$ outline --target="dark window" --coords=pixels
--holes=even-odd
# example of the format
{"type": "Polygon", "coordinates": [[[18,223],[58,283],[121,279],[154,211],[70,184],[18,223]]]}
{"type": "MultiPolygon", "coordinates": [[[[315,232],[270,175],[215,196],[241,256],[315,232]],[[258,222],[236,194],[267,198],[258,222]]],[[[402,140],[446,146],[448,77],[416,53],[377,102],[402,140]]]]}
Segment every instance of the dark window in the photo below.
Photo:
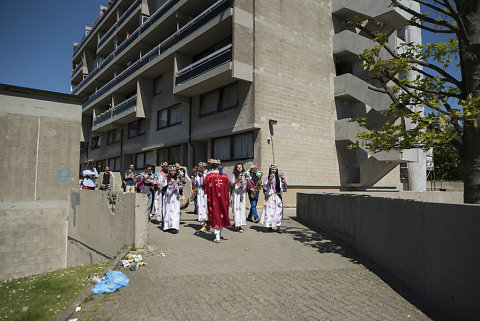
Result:
{"type": "Polygon", "coordinates": [[[137,153],[135,156],[135,168],[138,169],[143,169],[145,166],[145,153],[137,153]]]}
{"type": "Polygon", "coordinates": [[[254,139],[253,132],[247,132],[249,133],[240,134],[218,138],[213,139],[213,145],[212,143],[213,152],[213,157],[224,161],[238,160],[245,159],[250,159],[254,157],[254,139]]]}
{"type": "Polygon", "coordinates": [[[238,82],[215,90],[211,92],[205,94],[201,96],[200,116],[204,116],[232,108],[237,107],[238,105],[238,82]]]}
{"type": "Polygon", "coordinates": [[[97,149],[101,147],[100,142],[100,136],[94,136],[96,137],[92,137],[91,148],[91,150],[97,149]]]}
{"type": "Polygon", "coordinates": [[[181,163],[182,159],[182,154],[181,156],[182,150],[181,145],[177,145],[171,147],[159,149],[157,151],[157,166],[161,165],[161,163],[165,161],[169,161],[171,165],[172,164],[177,163],[181,163]]]}
{"type": "Polygon", "coordinates": [[[128,137],[130,138],[142,135],[146,132],[145,131],[143,119],[140,119],[129,123],[128,127],[129,131],[129,135],[128,137]]]}
{"type": "Polygon", "coordinates": [[[121,137],[121,131],[118,129],[113,129],[115,130],[108,131],[107,134],[107,145],[109,145],[120,141],[121,137]]]}
{"type": "Polygon", "coordinates": [[[108,159],[108,166],[109,166],[111,171],[120,171],[120,157],[114,157],[116,158],[112,158],[108,159]]]}
{"type": "Polygon", "coordinates": [[[162,93],[163,91],[163,76],[160,76],[153,80],[153,94],[154,96],[162,93]]]}
{"type": "Polygon", "coordinates": [[[170,126],[178,124],[180,124],[182,120],[182,106],[180,105],[177,105],[158,111],[157,128],[157,129],[161,129],[170,126]]]}
{"type": "Polygon", "coordinates": [[[88,149],[88,142],[81,142],[80,145],[80,153],[86,153],[88,149]]]}

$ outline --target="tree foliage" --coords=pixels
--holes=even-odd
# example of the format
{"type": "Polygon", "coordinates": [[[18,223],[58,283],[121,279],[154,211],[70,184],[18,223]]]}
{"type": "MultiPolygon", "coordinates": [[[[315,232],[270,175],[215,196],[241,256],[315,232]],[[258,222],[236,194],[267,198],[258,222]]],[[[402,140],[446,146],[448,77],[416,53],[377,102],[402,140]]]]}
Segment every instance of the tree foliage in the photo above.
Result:
{"type": "Polygon", "coordinates": [[[476,189],[473,198],[464,197],[466,202],[480,202],[480,149],[474,147],[474,143],[480,144],[480,88],[480,80],[474,74],[479,71],[480,49],[479,44],[474,42],[480,35],[479,1],[459,0],[412,0],[424,6],[430,12],[418,12],[405,5],[399,0],[391,0],[392,6],[411,14],[410,25],[438,34],[450,34],[451,38],[443,42],[419,44],[413,43],[403,43],[395,48],[391,47],[390,35],[382,32],[382,26],[375,29],[362,18],[357,18],[353,22],[362,32],[370,36],[376,44],[373,48],[366,50],[360,55],[365,67],[378,82],[381,87],[371,86],[370,89],[387,94],[392,100],[384,125],[379,128],[368,128],[367,118],[355,119],[366,129],[359,133],[358,137],[366,148],[373,152],[395,149],[421,148],[425,149],[442,147],[443,151],[456,152],[461,156],[465,176],[474,177],[471,188],[476,189]],[[461,76],[457,77],[448,72],[448,68],[453,65],[459,67],[461,76]],[[404,77],[408,72],[413,72],[414,77],[404,77]]]}

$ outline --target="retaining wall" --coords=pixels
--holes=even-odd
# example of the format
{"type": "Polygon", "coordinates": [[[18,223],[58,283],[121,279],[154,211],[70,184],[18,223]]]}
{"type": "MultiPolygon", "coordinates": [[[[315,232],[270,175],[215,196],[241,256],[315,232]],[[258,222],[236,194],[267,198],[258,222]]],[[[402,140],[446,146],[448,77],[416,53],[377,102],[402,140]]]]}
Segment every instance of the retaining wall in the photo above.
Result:
{"type": "Polygon", "coordinates": [[[477,308],[480,297],[478,290],[480,279],[478,272],[480,268],[480,206],[475,205],[432,203],[413,200],[397,199],[357,194],[300,193],[297,196],[297,217],[308,225],[330,231],[353,245],[360,254],[372,261],[379,267],[384,269],[422,297],[427,305],[432,304],[459,320],[473,320],[478,318],[477,308]]]}

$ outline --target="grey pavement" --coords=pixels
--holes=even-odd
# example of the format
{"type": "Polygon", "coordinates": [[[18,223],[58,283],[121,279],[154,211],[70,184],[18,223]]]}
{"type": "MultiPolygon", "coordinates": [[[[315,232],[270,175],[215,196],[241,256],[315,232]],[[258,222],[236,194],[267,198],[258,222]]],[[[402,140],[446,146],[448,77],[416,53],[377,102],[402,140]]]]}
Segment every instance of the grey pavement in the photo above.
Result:
{"type": "MultiPolygon", "coordinates": [[[[161,231],[157,225],[149,224],[149,248],[143,253],[144,261],[149,264],[137,271],[122,270],[130,279],[129,286],[107,295],[99,295],[88,298],[82,305],[82,310],[70,316],[82,320],[431,320],[400,295],[361,262],[350,250],[321,233],[312,230],[293,219],[284,220],[285,234],[269,233],[259,224],[249,223],[243,234],[230,230],[224,230],[224,239],[218,244],[212,242],[214,235],[210,232],[197,232],[200,227],[194,214],[182,213],[180,233],[176,235],[161,231]],[[165,257],[157,255],[161,251],[167,252],[165,257]]],[[[294,209],[289,209],[288,215],[294,216],[294,209]]]]}

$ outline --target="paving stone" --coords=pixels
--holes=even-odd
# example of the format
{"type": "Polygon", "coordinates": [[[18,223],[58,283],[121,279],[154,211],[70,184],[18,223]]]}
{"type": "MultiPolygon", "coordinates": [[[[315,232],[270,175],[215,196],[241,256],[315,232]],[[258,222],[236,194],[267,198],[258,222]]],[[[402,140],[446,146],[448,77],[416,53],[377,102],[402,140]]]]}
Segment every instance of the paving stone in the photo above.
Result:
{"type": "Polygon", "coordinates": [[[147,266],[137,271],[122,270],[130,279],[130,285],[112,294],[95,296],[93,300],[84,303],[81,311],[73,316],[83,320],[309,320],[431,320],[427,316],[401,296],[356,257],[353,251],[321,233],[314,231],[292,219],[284,221],[285,234],[269,233],[259,224],[250,223],[242,234],[225,228],[223,233],[224,239],[218,245],[213,242],[213,233],[197,232],[200,227],[194,214],[182,214],[180,233],[176,235],[161,231],[156,225],[149,224],[149,250],[142,253],[147,266]],[[157,256],[160,251],[166,251],[166,257],[157,256]]]}

